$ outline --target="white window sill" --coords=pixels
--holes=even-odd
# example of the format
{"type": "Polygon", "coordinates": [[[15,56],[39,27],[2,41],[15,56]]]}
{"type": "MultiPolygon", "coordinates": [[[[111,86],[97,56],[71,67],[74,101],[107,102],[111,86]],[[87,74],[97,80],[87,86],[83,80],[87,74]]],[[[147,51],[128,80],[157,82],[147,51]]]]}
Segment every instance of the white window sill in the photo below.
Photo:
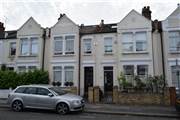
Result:
{"type": "Polygon", "coordinates": [[[17,57],[37,57],[39,55],[20,55],[17,57]]]}
{"type": "Polygon", "coordinates": [[[53,57],[62,57],[71,56],[75,56],[75,54],[61,54],[59,55],[53,55],[53,57]]]}
{"type": "Polygon", "coordinates": [[[16,55],[10,55],[7,57],[11,58],[15,58],[16,55]]]}
{"type": "Polygon", "coordinates": [[[148,54],[148,52],[146,51],[134,52],[135,51],[131,52],[124,52],[121,54],[148,54]]]}
{"type": "Polygon", "coordinates": [[[113,52],[105,52],[104,55],[113,55],[113,52]]]}
{"type": "Polygon", "coordinates": [[[169,54],[180,54],[180,51],[169,51],[169,54]]]}
{"type": "Polygon", "coordinates": [[[84,53],[83,56],[92,56],[92,53],[84,53]]]}

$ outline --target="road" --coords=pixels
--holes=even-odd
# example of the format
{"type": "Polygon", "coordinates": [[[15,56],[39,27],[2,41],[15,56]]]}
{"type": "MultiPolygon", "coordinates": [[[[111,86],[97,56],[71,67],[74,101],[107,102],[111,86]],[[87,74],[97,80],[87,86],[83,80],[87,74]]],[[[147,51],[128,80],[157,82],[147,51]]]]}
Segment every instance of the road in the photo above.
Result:
{"type": "Polygon", "coordinates": [[[122,115],[117,115],[99,114],[81,113],[71,113],[67,115],[61,116],[63,115],[59,115],[52,111],[36,110],[26,110],[22,112],[14,112],[8,108],[0,108],[0,120],[180,120],[177,118],[169,118],[151,117],[134,116],[122,115]]]}

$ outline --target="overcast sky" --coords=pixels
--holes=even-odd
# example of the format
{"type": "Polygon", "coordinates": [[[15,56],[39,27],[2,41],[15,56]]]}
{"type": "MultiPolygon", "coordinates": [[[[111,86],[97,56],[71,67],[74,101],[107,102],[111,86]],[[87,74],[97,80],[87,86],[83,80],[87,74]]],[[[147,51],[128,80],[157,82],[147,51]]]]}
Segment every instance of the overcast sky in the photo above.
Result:
{"type": "Polygon", "coordinates": [[[145,6],[150,6],[152,13],[152,20],[157,19],[162,20],[169,16],[177,7],[177,4],[180,3],[180,0],[0,0],[0,21],[5,23],[6,30],[14,30],[20,28],[28,18],[32,16],[42,27],[50,27],[54,25],[56,23],[60,13],[64,13],[77,24],[82,24],[82,23],[86,25],[95,24],[99,24],[101,19],[104,19],[105,23],[116,23],[122,20],[122,18],[126,16],[132,9],[134,9],[140,13],[144,5],[145,6]]]}

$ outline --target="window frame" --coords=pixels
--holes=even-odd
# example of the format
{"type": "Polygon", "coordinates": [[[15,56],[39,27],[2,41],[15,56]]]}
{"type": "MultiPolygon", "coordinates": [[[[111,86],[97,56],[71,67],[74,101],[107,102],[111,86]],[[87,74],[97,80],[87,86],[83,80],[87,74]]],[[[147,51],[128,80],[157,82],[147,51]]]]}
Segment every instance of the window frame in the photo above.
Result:
{"type": "Polygon", "coordinates": [[[85,54],[89,54],[87,55],[92,54],[92,38],[84,38],[83,41],[83,53],[85,54]],[[86,50],[86,47],[88,43],[90,46],[90,50],[86,50]]]}
{"type": "Polygon", "coordinates": [[[65,35],[64,39],[65,41],[65,48],[64,53],[67,54],[74,54],[74,48],[75,42],[75,35],[70,35],[65,35]],[[71,46],[72,47],[72,51],[68,51],[67,48],[67,42],[70,41],[73,43],[73,47],[71,46]],[[73,36],[74,38],[74,39],[66,39],[66,37],[68,37],[71,36],[72,37],[73,36]]]}
{"type": "Polygon", "coordinates": [[[64,46],[63,48],[64,45],[63,44],[64,43],[63,40],[63,36],[62,36],[57,36],[53,37],[54,42],[53,40],[54,44],[53,42],[54,46],[54,50],[53,48],[54,54],[55,55],[62,55],[63,53],[64,46]],[[62,47],[61,49],[63,50],[59,51],[61,50],[57,51],[55,49],[55,44],[58,44],[55,42],[62,42],[62,47]],[[57,40],[54,39],[56,38],[60,38],[61,37],[61,39],[57,40]]]}
{"type": "Polygon", "coordinates": [[[20,55],[23,56],[37,56],[39,51],[39,38],[37,37],[32,37],[34,36],[30,37],[26,37],[20,38],[20,55]],[[27,48],[26,53],[27,51],[26,55],[24,52],[24,55],[22,49],[23,51],[23,43],[24,41],[28,43],[26,43],[26,50],[27,48]],[[35,41],[35,45],[38,45],[36,46],[37,48],[36,47],[37,51],[36,52],[38,53],[34,53],[32,52],[33,50],[33,43],[34,45],[33,41],[35,41]]]}
{"type": "Polygon", "coordinates": [[[169,47],[169,52],[171,53],[175,53],[180,52],[180,31],[178,30],[174,31],[169,31],[168,34],[169,34],[168,38],[169,40],[168,39],[169,47]],[[173,40],[176,40],[176,44],[175,42],[176,47],[173,46],[173,47],[172,46],[173,42],[173,40]],[[172,34],[173,33],[177,33],[177,37],[175,34],[174,36],[170,34],[172,34]],[[177,50],[173,50],[172,51],[172,47],[174,49],[174,48],[177,50]],[[177,42],[177,40],[179,44],[179,48],[177,42]],[[178,40],[178,38],[179,38],[179,39],[178,40]],[[178,49],[179,49],[179,50],[178,51],[178,49]]]}
{"type": "Polygon", "coordinates": [[[14,56],[16,55],[16,48],[17,50],[16,46],[16,42],[10,42],[9,45],[10,43],[9,47],[10,45],[9,50],[9,56],[14,56]],[[12,44],[15,44],[15,53],[12,55],[12,44]]]}
{"type": "MultiPolygon", "coordinates": [[[[121,41],[122,45],[122,50],[123,52],[121,53],[147,53],[148,51],[148,39],[147,35],[148,37],[148,32],[146,31],[138,31],[134,32],[123,32],[122,35],[122,43],[121,41]],[[142,44],[141,45],[145,44],[145,49],[143,50],[137,50],[137,42],[141,42],[142,44]],[[125,34],[131,34],[132,38],[132,41],[127,41],[125,40],[123,35],[127,35],[125,34]],[[137,38],[137,34],[143,34],[144,32],[145,36],[145,39],[144,40],[142,39],[143,40],[138,40],[137,38]],[[126,44],[127,46],[129,43],[130,47],[132,47],[132,50],[126,50],[124,49],[126,44]]],[[[143,46],[142,47],[143,49],[143,46]]]]}
{"type": "Polygon", "coordinates": [[[113,52],[113,37],[104,37],[104,53],[107,54],[112,54],[113,52]],[[110,40],[111,45],[106,45],[106,41],[108,41],[108,44],[110,40]],[[109,48],[110,46],[111,50],[112,51],[107,51],[109,50],[105,48],[109,48]]]}

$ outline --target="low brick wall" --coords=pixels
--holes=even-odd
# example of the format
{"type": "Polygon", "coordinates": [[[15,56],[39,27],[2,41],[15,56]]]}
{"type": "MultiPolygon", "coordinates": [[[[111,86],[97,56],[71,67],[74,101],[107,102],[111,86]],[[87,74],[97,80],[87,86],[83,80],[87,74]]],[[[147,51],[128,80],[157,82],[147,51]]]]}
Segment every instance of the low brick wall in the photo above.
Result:
{"type": "Polygon", "coordinates": [[[169,88],[168,90],[167,88],[164,95],[160,94],[148,93],[135,93],[137,92],[133,93],[125,93],[119,92],[117,87],[115,85],[113,92],[113,102],[119,104],[136,105],[171,105],[170,96],[169,88]]]}
{"type": "Polygon", "coordinates": [[[78,95],[76,94],[78,94],[77,91],[77,87],[63,87],[62,89],[67,92],[70,93],[78,95]]]}

